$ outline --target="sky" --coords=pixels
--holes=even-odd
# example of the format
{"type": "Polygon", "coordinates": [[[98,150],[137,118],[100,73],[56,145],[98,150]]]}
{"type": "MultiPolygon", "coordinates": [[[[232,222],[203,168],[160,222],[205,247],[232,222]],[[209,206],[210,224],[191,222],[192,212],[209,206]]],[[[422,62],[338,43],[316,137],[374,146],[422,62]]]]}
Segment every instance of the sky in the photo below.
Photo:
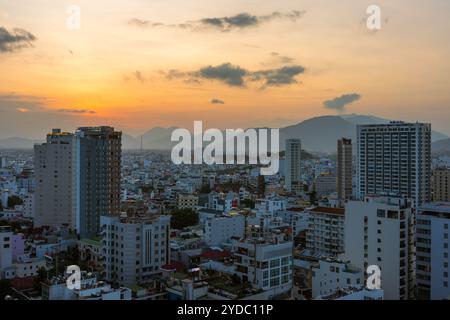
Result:
{"type": "Polygon", "coordinates": [[[129,134],[139,135],[153,127],[176,127],[192,128],[194,120],[203,120],[204,127],[233,128],[259,126],[282,127],[316,116],[356,113],[398,120],[431,122],[433,129],[450,134],[450,0],[340,0],[91,0],[0,0],[0,138],[17,137],[41,139],[55,126],[72,132],[77,126],[94,125],[112,125],[129,134]],[[367,28],[367,8],[374,3],[381,9],[381,30],[374,31],[367,28]],[[72,4],[80,8],[80,28],[73,28],[73,11],[68,10],[72,4]]]}

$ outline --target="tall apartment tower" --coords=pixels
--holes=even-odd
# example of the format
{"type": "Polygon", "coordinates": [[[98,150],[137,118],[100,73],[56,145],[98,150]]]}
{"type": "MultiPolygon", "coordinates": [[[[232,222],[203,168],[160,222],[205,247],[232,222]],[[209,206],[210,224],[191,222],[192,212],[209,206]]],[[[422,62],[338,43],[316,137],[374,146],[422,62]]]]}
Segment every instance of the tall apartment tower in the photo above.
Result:
{"type": "Polygon", "coordinates": [[[433,201],[438,202],[436,201],[443,202],[450,202],[450,168],[443,167],[441,168],[437,168],[433,170],[432,179],[432,187],[433,201]]]}
{"type": "Polygon", "coordinates": [[[449,247],[450,243],[449,235],[450,231],[450,202],[436,202],[425,204],[419,208],[416,221],[416,254],[417,258],[416,265],[418,299],[431,300],[446,300],[450,295],[449,277],[450,251],[449,247]]]}
{"type": "Polygon", "coordinates": [[[170,216],[166,215],[154,215],[148,214],[123,217],[101,216],[102,234],[102,240],[105,251],[104,267],[106,280],[118,283],[122,285],[132,285],[147,282],[156,274],[160,272],[161,265],[170,264],[170,247],[169,243],[170,235],[170,216]]]}
{"type": "Polygon", "coordinates": [[[100,127],[82,127],[77,130],[75,134],[76,138],[76,153],[75,162],[77,173],[74,183],[74,196],[76,200],[73,207],[74,213],[77,218],[77,230],[81,237],[91,237],[97,235],[100,230],[100,216],[118,216],[120,212],[121,153],[121,132],[114,131],[114,127],[102,126],[100,127]]]}
{"type": "Polygon", "coordinates": [[[430,189],[431,169],[431,125],[420,123],[408,123],[393,121],[388,124],[360,125],[357,130],[357,161],[358,195],[361,200],[365,195],[372,195],[384,193],[389,193],[414,200],[416,207],[430,201],[431,195],[430,189]]]}
{"type": "Polygon", "coordinates": [[[352,166],[352,140],[350,139],[343,138],[337,141],[337,184],[338,200],[346,200],[352,197],[353,190],[352,173],[353,175],[352,166]]]}
{"type": "Polygon", "coordinates": [[[379,266],[381,273],[381,287],[384,291],[384,295],[387,300],[404,300],[415,297],[415,263],[414,232],[414,215],[411,200],[402,198],[385,196],[373,197],[366,196],[363,201],[348,201],[345,206],[345,220],[344,235],[345,257],[354,265],[365,270],[372,265],[379,266]]]}
{"type": "Polygon", "coordinates": [[[40,144],[34,146],[34,161],[36,185],[34,210],[34,223],[35,227],[45,226],[59,227],[65,224],[71,228],[76,228],[76,218],[72,211],[73,201],[73,179],[75,174],[73,161],[75,152],[75,139],[74,134],[63,132],[59,129],[53,129],[53,131],[47,135],[46,143],[40,144]]]}
{"type": "Polygon", "coordinates": [[[289,192],[293,190],[293,186],[298,185],[301,180],[301,139],[287,139],[285,149],[285,189],[289,192]]]}

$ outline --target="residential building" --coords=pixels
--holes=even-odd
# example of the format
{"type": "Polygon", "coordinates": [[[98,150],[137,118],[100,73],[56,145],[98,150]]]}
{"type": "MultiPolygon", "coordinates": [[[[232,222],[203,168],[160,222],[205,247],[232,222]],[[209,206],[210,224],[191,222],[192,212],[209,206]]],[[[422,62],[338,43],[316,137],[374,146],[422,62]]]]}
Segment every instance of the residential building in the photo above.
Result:
{"type": "Polygon", "coordinates": [[[406,123],[398,121],[394,121],[388,124],[359,125],[357,131],[357,165],[358,195],[359,199],[363,199],[365,195],[373,195],[383,193],[390,193],[413,200],[415,207],[431,200],[430,184],[431,174],[431,125],[420,123],[406,123]]]}
{"type": "Polygon", "coordinates": [[[114,131],[114,128],[102,126],[103,127],[81,127],[76,132],[76,152],[75,163],[77,175],[74,181],[74,196],[76,200],[73,207],[74,211],[73,215],[77,217],[77,223],[76,227],[79,233],[82,238],[96,237],[100,229],[100,215],[118,216],[120,212],[121,152],[121,132],[114,131]]]}
{"type": "Polygon", "coordinates": [[[58,227],[65,225],[75,229],[76,226],[76,217],[72,211],[72,207],[74,203],[73,182],[75,175],[75,165],[73,160],[75,152],[75,138],[73,134],[61,131],[60,129],[54,129],[47,136],[46,143],[40,144],[34,146],[34,156],[36,187],[36,192],[34,198],[34,227],[47,226],[58,227]]]}
{"type": "Polygon", "coordinates": [[[363,201],[347,201],[345,208],[345,258],[356,266],[365,270],[372,265],[378,266],[381,270],[381,289],[383,289],[385,298],[389,300],[403,300],[414,297],[415,277],[414,226],[414,218],[411,200],[392,196],[382,196],[372,197],[366,196],[363,201]]]}
{"type": "Polygon", "coordinates": [[[346,200],[351,198],[353,193],[353,175],[352,164],[353,160],[352,151],[352,140],[350,139],[343,138],[338,140],[337,145],[337,191],[339,200],[346,200]]]}
{"type": "Polygon", "coordinates": [[[235,237],[242,238],[245,233],[245,216],[238,214],[234,214],[232,215],[224,215],[207,218],[204,223],[204,240],[207,245],[212,246],[219,246],[225,243],[231,243],[231,238],[235,237]]]}
{"type": "Polygon", "coordinates": [[[287,139],[285,149],[285,189],[290,192],[294,190],[294,186],[300,184],[301,178],[301,139],[287,139]]]}
{"type": "Polygon", "coordinates": [[[279,295],[290,293],[292,288],[292,259],[293,243],[289,236],[280,230],[266,230],[262,227],[258,226],[250,226],[248,236],[244,239],[233,241],[232,249],[235,259],[236,273],[243,281],[251,284],[252,288],[263,290],[269,299],[279,295]]]}
{"type": "Polygon", "coordinates": [[[340,254],[344,252],[344,222],[346,211],[341,208],[318,207],[308,210],[309,214],[308,219],[308,228],[306,232],[306,249],[312,252],[319,253],[323,255],[332,256],[336,257],[340,254]]]}
{"type": "Polygon", "coordinates": [[[198,195],[192,194],[178,194],[177,203],[178,208],[181,209],[195,209],[198,205],[199,198],[198,195]]]}
{"type": "Polygon", "coordinates": [[[445,203],[438,202],[423,205],[418,211],[416,219],[416,264],[418,299],[444,300],[450,297],[449,277],[450,251],[449,247],[450,205],[449,201],[445,203]]]}
{"type": "Polygon", "coordinates": [[[432,197],[434,202],[450,202],[450,167],[441,167],[433,170],[432,181],[432,197]]]}
{"type": "Polygon", "coordinates": [[[149,280],[156,274],[160,273],[160,266],[170,263],[170,248],[169,244],[170,232],[170,216],[162,215],[144,214],[146,215],[124,216],[102,216],[100,221],[102,226],[102,240],[104,259],[104,268],[106,279],[114,283],[118,283],[122,285],[130,285],[144,283],[149,280]]]}

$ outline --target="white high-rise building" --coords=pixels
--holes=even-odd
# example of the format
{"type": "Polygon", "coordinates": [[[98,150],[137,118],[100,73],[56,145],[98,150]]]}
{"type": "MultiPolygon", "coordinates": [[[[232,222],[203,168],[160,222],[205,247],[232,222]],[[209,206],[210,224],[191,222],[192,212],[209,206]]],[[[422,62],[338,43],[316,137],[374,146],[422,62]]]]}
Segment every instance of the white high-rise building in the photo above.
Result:
{"type": "Polygon", "coordinates": [[[381,287],[384,291],[385,299],[390,300],[404,300],[414,296],[415,273],[414,226],[414,218],[410,200],[396,197],[371,197],[367,196],[361,201],[347,201],[345,208],[345,235],[344,239],[345,249],[345,258],[355,265],[366,271],[369,266],[374,265],[379,266],[381,270],[381,287]]]}
{"type": "Polygon", "coordinates": [[[36,191],[34,197],[34,226],[37,227],[45,225],[49,226],[58,227],[65,225],[75,229],[76,222],[76,218],[72,211],[74,201],[73,186],[74,188],[73,180],[75,172],[74,164],[75,142],[74,134],[63,132],[59,129],[53,129],[52,133],[48,133],[46,143],[40,144],[34,146],[34,159],[35,169],[36,191]]]}
{"type": "Polygon", "coordinates": [[[301,139],[286,139],[285,156],[285,189],[288,191],[293,191],[293,187],[299,184],[301,180],[301,139]]]}
{"type": "Polygon", "coordinates": [[[100,220],[101,226],[102,242],[104,253],[104,267],[106,280],[123,285],[132,285],[149,281],[154,275],[160,273],[160,267],[166,264],[170,263],[170,247],[169,243],[170,235],[170,216],[146,214],[147,215],[125,217],[101,216],[100,220]]]}
{"type": "Polygon", "coordinates": [[[423,205],[418,211],[416,221],[416,249],[417,253],[416,264],[418,295],[418,299],[444,300],[450,298],[449,275],[450,253],[449,244],[450,222],[450,202],[444,203],[433,203],[423,205]]]}
{"type": "Polygon", "coordinates": [[[376,195],[382,193],[388,193],[414,200],[415,207],[430,201],[431,194],[430,190],[431,168],[431,124],[392,122],[388,124],[366,125],[359,125],[357,131],[357,158],[358,196],[360,200],[366,195],[376,195]]]}

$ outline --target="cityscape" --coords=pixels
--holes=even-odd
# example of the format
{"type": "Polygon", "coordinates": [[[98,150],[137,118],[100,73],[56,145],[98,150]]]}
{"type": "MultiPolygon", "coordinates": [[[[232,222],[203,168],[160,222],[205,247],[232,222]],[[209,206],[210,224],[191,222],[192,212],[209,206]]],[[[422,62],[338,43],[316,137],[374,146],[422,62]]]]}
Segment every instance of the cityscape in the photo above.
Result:
{"type": "MultiPolygon", "coordinates": [[[[230,1],[227,7],[221,0],[215,9],[204,0],[168,3],[113,0],[108,8],[84,1],[54,5],[45,0],[34,0],[27,9],[25,4],[0,5],[0,301],[188,301],[192,302],[237,301],[289,301],[294,304],[309,301],[449,300],[450,150],[450,92],[448,35],[450,4],[432,0],[428,5],[414,0],[404,17],[398,12],[408,2],[370,4],[351,1],[341,7],[329,7],[310,1],[230,1]],[[438,21],[443,26],[425,26],[434,33],[416,31],[417,40],[425,43],[419,48],[406,39],[404,21],[423,12],[423,21],[438,21]],[[48,12],[41,26],[34,21],[33,12],[48,12]],[[411,58],[393,43],[401,41],[410,46],[411,58]],[[324,20],[328,15],[317,8],[336,11],[336,19],[324,20]],[[169,5],[186,11],[169,14],[169,5]],[[328,44],[321,40],[334,29],[328,44]]],[[[270,315],[273,305],[254,305],[242,312],[255,315],[270,315]]],[[[187,305],[178,314],[213,314],[212,309],[188,309],[187,305]]]]}

